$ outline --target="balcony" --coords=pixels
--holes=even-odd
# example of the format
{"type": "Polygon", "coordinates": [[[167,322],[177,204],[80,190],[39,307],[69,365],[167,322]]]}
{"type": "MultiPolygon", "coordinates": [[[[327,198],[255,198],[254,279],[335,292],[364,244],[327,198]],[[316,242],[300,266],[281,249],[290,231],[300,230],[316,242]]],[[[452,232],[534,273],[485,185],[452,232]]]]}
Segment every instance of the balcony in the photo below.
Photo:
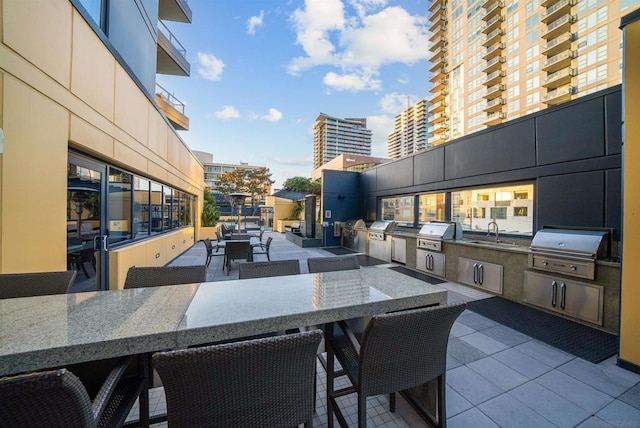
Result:
{"type": "Polygon", "coordinates": [[[171,94],[156,82],[156,88],[155,101],[176,130],[187,131],[189,128],[189,118],[185,116],[185,104],[179,100],[172,94],[171,94]]]}
{"type": "Polygon", "coordinates": [[[432,145],[437,145],[443,143],[447,141],[449,137],[448,133],[441,133],[429,138],[428,140],[428,144],[432,145]]]}
{"type": "Polygon", "coordinates": [[[558,53],[571,47],[571,43],[575,38],[574,34],[567,32],[549,41],[543,46],[542,51],[543,55],[552,56],[558,53]]]}
{"type": "Polygon", "coordinates": [[[428,132],[434,135],[443,133],[447,131],[448,131],[448,126],[447,122],[443,121],[436,124],[434,124],[428,128],[428,132]]]}
{"type": "Polygon", "coordinates": [[[488,113],[484,122],[486,126],[491,126],[496,125],[503,122],[503,121],[506,117],[506,114],[502,112],[498,111],[490,113],[488,113]]]}
{"type": "Polygon", "coordinates": [[[506,89],[505,85],[501,84],[495,84],[495,85],[488,87],[486,90],[484,97],[490,100],[497,97],[501,95],[504,90],[506,89]]]}
{"type": "Polygon", "coordinates": [[[502,35],[504,35],[504,30],[498,28],[486,35],[485,40],[483,44],[484,47],[487,47],[499,41],[502,35]]]}
{"type": "Polygon", "coordinates": [[[540,14],[540,21],[546,23],[551,22],[559,18],[564,14],[569,14],[571,7],[575,4],[575,0],[562,0],[554,4],[548,8],[540,14]]]}
{"type": "Polygon", "coordinates": [[[445,78],[448,71],[447,67],[441,67],[434,70],[429,70],[432,72],[432,76],[429,80],[432,82],[438,81],[439,80],[445,78]]]}
{"type": "Polygon", "coordinates": [[[494,71],[499,69],[506,60],[505,57],[496,57],[486,62],[484,69],[485,73],[489,74],[494,71]]]}
{"type": "Polygon", "coordinates": [[[483,55],[483,59],[488,60],[500,54],[505,47],[504,43],[497,42],[490,46],[485,49],[485,54],[483,55]]]}
{"type": "Polygon", "coordinates": [[[570,100],[574,92],[574,87],[569,85],[552,90],[548,92],[544,97],[543,102],[549,105],[555,105],[570,100]]]}
{"type": "Polygon", "coordinates": [[[485,34],[489,34],[494,30],[499,28],[501,24],[504,20],[505,19],[503,15],[497,15],[493,17],[488,21],[487,22],[485,28],[483,28],[482,33],[485,34]]]}
{"type": "Polygon", "coordinates": [[[192,12],[186,0],[160,0],[158,6],[158,19],[178,22],[191,23],[192,21],[192,12]]]}
{"type": "Polygon", "coordinates": [[[548,58],[542,64],[542,69],[548,73],[552,73],[568,66],[571,64],[571,60],[577,55],[575,51],[568,50],[548,58]]]}
{"type": "Polygon", "coordinates": [[[498,83],[502,80],[502,78],[506,76],[506,71],[502,70],[497,70],[487,75],[485,80],[484,83],[485,86],[491,86],[498,83]]]}
{"type": "Polygon", "coordinates": [[[442,90],[434,93],[432,97],[428,100],[432,103],[438,102],[444,99],[449,93],[449,92],[446,88],[442,90]]]}
{"type": "Polygon", "coordinates": [[[429,69],[430,72],[434,73],[436,72],[438,68],[443,68],[447,65],[448,57],[445,52],[445,54],[441,55],[435,60],[432,63],[430,68],[429,69]]]}
{"type": "Polygon", "coordinates": [[[550,74],[542,81],[542,86],[546,88],[553,88],[570,83],[572,78],[576,74],[574,69],[568,67],[550,74]]]}
{"type": "Polygon", "coordinates": [[[435,93],[445,88],[448,83],[448,79],[444,78],[443,78],[434,82],[433,86],[430,90],[430,92],[435,93]]]}
{"type": "Polygon", "coordinates": [[[157,65],[156,72],[160,74],[165,74],[183,76],[190,76],[190,65],[186,58],[186,50],[169,30],[162,21],[158,21],[157,60],[157,65]]]}
{"type": "Polygon", "coordinates": [[[438,49],[439,48],[446,47],[447,45],[447,38],[446,36],[442,36],[431,42],[430,50],[438,49]]]}
{"type": "Polygon", "coordinates": [[[486,105],[485,106],[484,111],[489,112],[493,112],[498,111],[502,109],[502,107],[506,102],[503,98],[499,97],[492,100],[487,101],[486,105]]]}
{"type": "Polygon", "coordinates": [[[500,0],[483,0],[482,5],[481,5],[484,9],[488,9],[495,3],[499,1],[500,0]]]}
{"type": "Polygon", "coordinates": [[[572,25],[575,20],[575,16],[571,15],[565,15],[549,24],[542,34],[542,38],[549,40],[557,37],[564,32],[570,31],[572,25]]]}
{"type": "Polygon", "coordinates": [[[429,30],[432,34],[429,40],[433,42],[435,40],[439,37],[441,37],[445,35],[447,30],[447,26],[448,25],[440,24],[436,26],[429,29],[429,30]]]}
{"type": "Polygon", "coordinates": [[[445,110],[447,103],[444,101],[440,101],[429,106],[428,111],[430,113],[437,113],[445,110]]]}
{"type": "Polygon", "coordinates": [[[540,2],[540,6],[547,8],[551,7],[552,6],[562,0],[541,0],[540,2]]]}
{"type": "Polygon", "coordinates": [[[443,122],[448,120],[448,115],[445,114],[447,113],[442,112],[431,115],[428,120],[433,124],[443,122]]]}
{"type": "Polygon", "coordinates": [[[432,0],[431,4],[429,7],[429,12],[433,13],[440,8],[445,8],[447,4],[447,1],[445,0],[432,0]]]}
{"type": "Polygon", "coordinates": [[[429,18],[430,23],[431,21],[431,25],[444,24],[448,23],[447,22],[447,15],[446,11],[437,11],[439,12],[432,14],[429,18]]]}
{"type": "Polygon", "coordinates": [[[485,15],[482,17],[483,21],[488,21],[492,18],[496,16],[504,7],[504,3],[502,1],[498,1],[489,5],[486,9],[485,15]]]}
{"type": "Polygon", "coordinates": [[[439,60],[444,54],[445,57],[447,53],[447,49],[444,47],[440,47],[440,48],[432,50],[431,51],[431,56],[429,59],[430,62],[435,62],[439,60]]]}

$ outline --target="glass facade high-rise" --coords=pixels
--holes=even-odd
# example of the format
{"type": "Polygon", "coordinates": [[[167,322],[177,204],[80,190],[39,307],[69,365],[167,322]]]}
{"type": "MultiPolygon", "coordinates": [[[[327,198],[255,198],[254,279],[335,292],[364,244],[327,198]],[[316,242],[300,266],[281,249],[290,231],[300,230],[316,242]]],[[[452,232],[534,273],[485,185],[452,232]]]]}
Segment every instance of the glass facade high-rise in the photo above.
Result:
{"type": "Polygon", "coordinates": [[[620,17],[640,6],[639,0],[433,0],[429,6],[430,48],[429,118],[433,128],[429,143],[436,145],[491,126],[621,83],[622,40],[619,28],[620,17]]]}
{"type": "Polygon", "coordinates": [[[342,119],[333,117],[320,113],[315,122],[314,127],[314,170],[335,158],[341,154],[348,154],[365,156],[369,156],[371,152],[372,131],[366,127],[366,118],[348,118],[342,119]]]}
{"type": "Polygon", "coordinates": [[[427,121],[427,100],[421,100],[416,103],[408,107],[401,113],[396,116],[394,131],[388,135],[388,154],[390,159],[396,159],[413,154],[430,146],[427,139],[431,136],[429,125],[427,121]]]}

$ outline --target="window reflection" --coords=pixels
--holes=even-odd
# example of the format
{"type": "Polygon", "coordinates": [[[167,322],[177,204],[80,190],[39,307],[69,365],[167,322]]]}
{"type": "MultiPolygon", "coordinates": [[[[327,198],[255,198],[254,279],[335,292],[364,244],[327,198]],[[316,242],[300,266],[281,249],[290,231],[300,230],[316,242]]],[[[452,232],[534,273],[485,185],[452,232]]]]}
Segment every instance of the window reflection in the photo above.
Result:
{"type": "Polygon", "coordinates": [[[132,175],[115,168],[109,168],[108,199],[107,207],[108,211],[108,221],[109,239],[110,243],[119,242],[128,239],[131,235],[131,195],[132,175]]]}
{"type": "Polygon", "coordinates": [[[149,196],[150,184],[148,180],[138,177],[134,177],[134,238],[137,238],[149,235],[149,208],[150,200],[149,196]]]}
{"type": "Polygon", "coordinates": [[[434,193],[432,194],[427,194],[419,195],[418,209],[419,215],[419,224],[423,224],[427,222],[439,220],[445,220],[445,193],[434,193]]]}
{"type": "Polygon", "coordinates": [[[151,185],[151,230],[151,235],[156,234],[162,231],[163,219],[163,203],[164,195],[162,190],[162,186],[158,183],[152,182],[151,185]]]}
{"type": "Polygon", "coordinates": [[[414,196],[400,196],[402,197],[383,198],[381,202],[382,204],[382,220],[392,220],[401,226],[414,226],[414,196]]]}

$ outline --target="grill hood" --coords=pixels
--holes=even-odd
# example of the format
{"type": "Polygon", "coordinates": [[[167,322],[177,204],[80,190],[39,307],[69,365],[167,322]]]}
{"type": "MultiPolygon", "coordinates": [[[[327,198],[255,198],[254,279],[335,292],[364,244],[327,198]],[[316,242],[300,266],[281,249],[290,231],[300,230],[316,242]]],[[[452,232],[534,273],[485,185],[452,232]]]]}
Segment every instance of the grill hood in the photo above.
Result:
{"type": "Polygon", "coordinates": [[[544,228],[538,231],[531,242],[530,250],[535,253],[540,253],[551,254],[561,256],[568,256],[579,257],[593,260],[607,256],[608,246],[609,232],[601,230],[589,230],[544,228]]]}
{"type": "Polygon", "coordinates": [[[455,222],[429,222],[424,224],[418,233],[418,238],[423,238],[439,240],[445,240],[462,239],[462,229],[460,225],[455,222]]]}
{"type": "Polygon", "coordinates": [[[369,231],[378,232],[389,232],[393,231],[397,229],[397,223],[394,221],[386,220],[388,221],[374,221],[369,228],[369,231]]]}

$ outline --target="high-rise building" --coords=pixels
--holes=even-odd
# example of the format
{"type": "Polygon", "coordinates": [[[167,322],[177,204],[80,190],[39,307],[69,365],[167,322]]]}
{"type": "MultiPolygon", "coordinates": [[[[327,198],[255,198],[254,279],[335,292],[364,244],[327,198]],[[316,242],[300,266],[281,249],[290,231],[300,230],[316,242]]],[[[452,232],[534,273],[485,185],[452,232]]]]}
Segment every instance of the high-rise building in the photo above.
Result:
{"type": "Polygon", "coordinates": [[[348,118],[342,119],[333,117],[320,113],[315,122],[314,127],[314,169],[318,168],[341,154],[348,154],[366,156],[371,155],[371,149],[372,131],[366,127],[366,118],[348,118]]]}
{"type": "Polygon", "coordinates": [[[401,157],[407,156],[429,147],[427,139],[430,137],[428,126],[428,117],[427,106],[428,104],[426,100],[421,100],[412,105],[396,116],[395,121],[395,127],[393,132],[389,134],[388,141],[388,151],[390,159],[397,159],[401,157]]]}
{"type": "Polygon", "coordinates": [[[619,29],[620,17],[639,6],[639,0],[433,0],[429,6],[431,41],[430,54],[431,68],[429,106],[430,120],[433,124],[433,136],[428,140],[432,144],[438,144],[493,125],[621,83],[621,33],[619,29]]]}

